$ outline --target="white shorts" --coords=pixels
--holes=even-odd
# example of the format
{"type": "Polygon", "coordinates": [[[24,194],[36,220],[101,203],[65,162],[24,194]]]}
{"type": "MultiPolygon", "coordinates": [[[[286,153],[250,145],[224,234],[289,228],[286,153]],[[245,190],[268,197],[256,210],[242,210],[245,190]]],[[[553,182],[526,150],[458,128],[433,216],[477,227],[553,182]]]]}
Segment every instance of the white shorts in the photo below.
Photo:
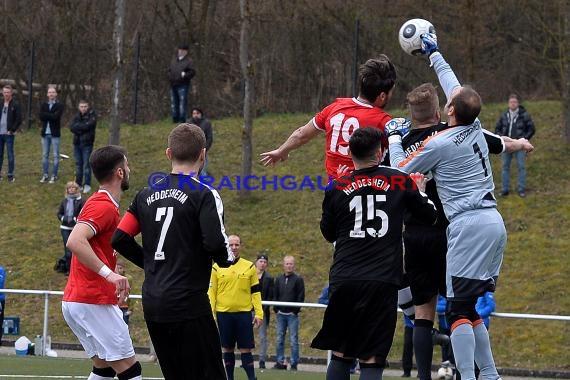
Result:
{"type": "Polygon", "coordinates": [[[133,345],[129,333],[128,325],[123,320],[122,313],[117,305],[103,305],[68,302],[62,301],[62,312],[65,320],[80,342],[90,359],[95,356],[106,361],[115,361],[131,357],[135,355],[133,345]]]}

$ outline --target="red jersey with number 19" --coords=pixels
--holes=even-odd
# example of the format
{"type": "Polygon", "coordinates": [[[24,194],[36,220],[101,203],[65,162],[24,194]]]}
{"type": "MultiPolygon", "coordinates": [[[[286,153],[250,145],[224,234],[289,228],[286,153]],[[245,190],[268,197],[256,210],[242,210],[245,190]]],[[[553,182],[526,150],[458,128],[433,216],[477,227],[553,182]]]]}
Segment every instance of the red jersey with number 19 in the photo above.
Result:
{"type": "MultiPolygon", "coordinates": [[[[337,98],[334,102],[319,112],[313,119],[313,123],[317,129],[324,131],[326,134],[326,155],[325,164],[328,176],[337,179],[337,167],[342,164],[347,165],[351,171],[354,168],[349,152],[349,140],[355,130],[359,128],[368,127],[378,128],[384,134],[385,124],[392,118],[382,109],[360,101],[355,98],[337,98]]],[[[388,147],[387,137],[384,137],[382,143],[384,150],[388,147]]]]}
{"type": "MultiPolygon", "coordinates": [[[[85,223],[96,233],[89,241],[90,246],[101,261],[110,268],[114,270],[117,260],[115,252],[111,245],[111,238],[120,220],[119,206],[108,192],[104,190],[100,190],[89,198],[79,214],[77,223],[85,223]]],[[[69,277],[64,292],[63,301],[93,304],[117,304],[116,287],[98,274],[85,266],[73,254],[69,277]]]]}

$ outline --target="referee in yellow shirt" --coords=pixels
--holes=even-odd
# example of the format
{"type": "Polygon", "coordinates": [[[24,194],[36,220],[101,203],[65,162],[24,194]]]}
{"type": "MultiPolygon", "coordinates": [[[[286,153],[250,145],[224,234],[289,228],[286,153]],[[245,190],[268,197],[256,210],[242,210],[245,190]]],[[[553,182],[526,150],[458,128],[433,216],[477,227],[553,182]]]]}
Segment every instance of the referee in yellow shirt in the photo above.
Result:
{"type": "Polygon", "coordinates": [[[228,380],[234,380],[235,356],[234,351],[236,343],[241,355],[242,366],[247,374],[249,380],[255,380],[253,357],[251,352],[255,345],[254,340],[253,327],[259,327],[263,322],[263,314],[260,287],[255,265],[250,261],[240,258],[241,240],[238,235],[230,235],[228,239],[230,247],[236,259],[234,264],[227,268],[220,268],[217,264],[213,265],[208,293],[213,312],[217,320],[221,342],[224,362],[228,380]]]}

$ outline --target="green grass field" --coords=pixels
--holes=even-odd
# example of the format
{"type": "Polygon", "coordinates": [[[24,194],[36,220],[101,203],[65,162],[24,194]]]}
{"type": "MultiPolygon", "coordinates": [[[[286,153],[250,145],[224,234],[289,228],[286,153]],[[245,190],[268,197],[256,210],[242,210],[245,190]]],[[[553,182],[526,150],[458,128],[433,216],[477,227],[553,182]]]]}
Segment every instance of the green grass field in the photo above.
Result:
{"type": "MultiPolygon", "coordinates": [[[[568,160],[570,147],[562,141],[560,103],[552,100],[525,103],[537,126],[537,133],[533,141],[537,149],[527,160],[528,191],[525,200],[515,195],[499,199],[499,207],[507,227],[509,239],[496,295],[498,312],[553,314],[570,315],[570,299],[567,295],[567,281],[570,258],[570,173],[568,160]]],[[[34,129],[16,136],[16,183],[0,182],[1,207],[0,262],[8,271],[6,286],[10,288],[63,290],[66,278],[53,270],[54,262],[63,252],[56,211],[63,196],[64,182],[73,178],[73,159],[61,162],[61,180],[56,185],[40,184],[41,153],[39,131],[34,129]]],[[[296,256],[297,270],[306,280],[306,302],[315,302],[327,278],[332,255],[331,246],[321,237],[319,226],[322,191],[253,191],[248,199],[240,199],[236,191],[224,189],[219,192],[224,200],[226,229],[243,237],[243,257],[253,259],[259,250],[267,250],[270,260],[270,272],[275,275],[281,272],[280,260],[286,253],[296,256]]],[[[570,326],[567,322],[518,320],[494,318],[491,323],[491,338],[498,367],[570,370],[567,353],[570,349],[570,326]]],[[[324,176],[324,138],[318,138],[292,154],[289,160],[274,168],[265,168],[256,161],[259,153],[275,148],[297,127],[305,124],[313,115],[301,114],[262,115],[254,120],[253,143],[254,156],[253,175],[324,176]]],[[[149,173],[169,170],[169,164],[164,157],[166,137],[173,125],[166,121],[148,125],[122,125],[121,142],[128,150],[131,169],[131,189],[124,194],[121,207],[124,211],[137,190],[145,186],[149,173]]],[[[240,174],[242,118],[214,120],[214,144],[210,153],[210,171],[215,177],[240,174]]],[[[20,316],[21,334],[31,337],[41,334],[43,317],[43,296],[11,295],[7,297],[6,314],[20,316]]],[[[325,357],[323,352],[310,349],[309,345],[322,321],[322,310],[304,310],[301,315],[300,343],[302,356],[325,357]]],[[[63,321],[58,297],[52,297],[49,311],[49,332],[54,342],[78,343],[63,321]]],[[[132,300],[131,335],[136,346],[148,346],[148,337],[139,300],[132,300]]],[[[482,121],[491,131],[505,104],[490,104],[483,107],[482,121]]],[[[390,357],[390,361],[398,361],[402,351],[402,327],[399,323],[390,357]]],[[[132,294],[140,294],[143,273],[132,265],[126,267],[133,280],[132,294]]],[[[108,131],[103,122],[97,132],[96,146],[105,145],[108,139],[108,131]]],[[[71,154],[71,137],[68,130],[63,130],[61,152],[71,154]]],[[[495,184],[500,187],[500,156],[492,157],[495,184]]],[[[270,353],[274,353],[274,319],[270,327],[270,353]]],[[[403,111],[389,110],[393,116],[403,115],[403,111]]],[[[516,167],[512,166],[512,181],[516,182],[516,167]]],[[[433,360],[440,360],[437,349],[433,360]]]]}
{"type": "MultiPolygon", "coordinates": [[[[53,358],[21,356],[0,356],[0,380],[35,379],[85,379],[91,370],[90,361],[86,359],[53,358]]],[[[324,378],[324,373],[320,372],[311,372],[299,371],[295,372],[278,370],[268,369],[262,371],[256,368],[256,375],[258,380],[268,379],[275,380],[315,380],[324,378]]],[[[158,365],[151,363],[141,363],[143,367],[143,378],[148,380],[157,379],[163,379],[162,374],[158,365]]],[[[240,368],[235,368],[235,380],[247,380],[244,371],[240,368]]],[[[396,377],[384,377],[385,380],[396,380],[396,377]]]]}

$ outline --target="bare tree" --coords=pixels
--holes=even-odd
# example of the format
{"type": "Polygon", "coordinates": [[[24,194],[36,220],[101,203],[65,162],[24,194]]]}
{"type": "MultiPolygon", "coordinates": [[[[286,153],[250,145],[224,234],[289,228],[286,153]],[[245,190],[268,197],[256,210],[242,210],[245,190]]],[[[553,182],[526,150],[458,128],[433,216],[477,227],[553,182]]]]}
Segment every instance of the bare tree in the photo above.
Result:
{"type": "Polygon", "coordinates": [[[562,21],[564,24],[564,37],[562,41],[562,71],[561,75],[562,83],[562,98],[563,118],[562,122],[564,123],[564,138],[566,143],[570,143],[570,1],[565,1],[562,9],[564,13],[564,17],[562,21]]]}
{"type": "Polygon", "coordinates": [[[123,69],[122,50],[124,35],[125,2],[124,0],[115,0],[115,15],[113,37],[115,62],[113,83],[112,96],[111,119],[111,123],[109,131],[109,143],[117,145],[120,143],[120,117],[119,113],[120,99],[119,97],[120,93],[121,80],[123,75],[123,69]]]}
{"type": "MultiPolygon", "coordinates": [[[[249,32],[251,20],[250,0],[240,0],[241,27],[240,40],[240,65],[244,83],[244,99],[243,104],[244,124],[242,134],[242,161],[241,172],[242,178],[251,175],[252,167],[252,150],[253,108],[253,77],[254,75],[253,66],[249,58],[249,47],[250,37],[249,32]]],[[[245,197],[249,196],[249,190],[242,187],[239,192],[240,196],[245,197]]]]}

